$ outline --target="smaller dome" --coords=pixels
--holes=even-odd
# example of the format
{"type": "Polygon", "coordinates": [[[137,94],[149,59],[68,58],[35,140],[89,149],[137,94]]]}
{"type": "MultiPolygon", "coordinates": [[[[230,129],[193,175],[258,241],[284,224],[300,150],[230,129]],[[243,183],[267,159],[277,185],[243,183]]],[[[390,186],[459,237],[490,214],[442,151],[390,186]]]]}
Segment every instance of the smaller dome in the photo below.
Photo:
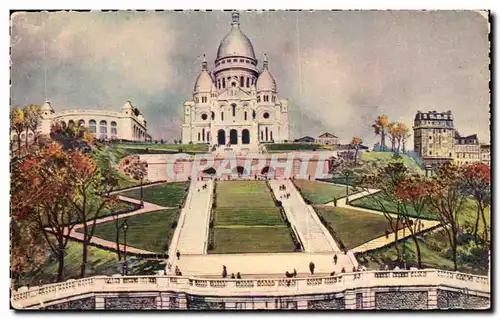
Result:
{"type": "Polygon", "coordinates": [[[271,74],[267,69],[264,69],[258,77],[256,85],[257,91],[269,91],[276,92],[276,88],[277,89],[275,80],[271,74]]]}
{"type": "Polygon", "coordinates": [[[203,70],[200,74],[196,80],[194,88],[195,93],[196,92],[211,92],[213,84],[213,81],[211,75],[205,70],[203,70]]]}

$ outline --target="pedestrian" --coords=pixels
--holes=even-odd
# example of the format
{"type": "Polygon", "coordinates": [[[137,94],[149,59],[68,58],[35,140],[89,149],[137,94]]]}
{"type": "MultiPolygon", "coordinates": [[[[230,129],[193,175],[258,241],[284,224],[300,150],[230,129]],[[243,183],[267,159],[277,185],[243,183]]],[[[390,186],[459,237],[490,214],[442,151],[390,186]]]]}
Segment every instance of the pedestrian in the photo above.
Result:
{"type": "Polygon", "coordinates": [[[233,274],[232,272],[231,279],[235,279],[235,277],[234,272],[233,274]]]}
{"type": "Polygon", "coordinates": [[[389,230],[386,229],[385,232],[386,239],[390,238],[389,237],[389,232],[390,234],[389,230]]]}
{"type": "Polygon", "coordinates": [[[334,271],[330,273],[330,276],[335,276],[335,271],[334,271]]]}
{"type": "Polygon", "coordinates": [[[345,267],[342,267],[341,272],[341,273],[345,273],[346,272],[345,267]]]}
{"type": "Polygon", "coordinates": [[[242,279],[241,276],[240,272],[238,272],[237,275],[237,279],[242,279]]]}
{"type": "Polygon", "coordinates": [[[337,200],[338,199],[334,198],[334,206],[337,207],[337,200]]]}
{"type": "Polygon", "coordinates": [[[297,272],[295,268],[294,270],[293,275],[295,278],[297,276],[297,272]]]}
{"type": "Polygon", "coordinates": [[[309,268],[312,276],[314,274],[315,264],[311,261],[309,265],[309,268]]]}
{"type": "Polygon", "coordinates": [[[357,271],[355,266],[353,266],[352,271],[352,272],[356,272],[357,271]]]}
{"type": "Polygon", "coordinates": [[[226,279],[225,278],[227,277],[227,269],[225,265],[223,265],[222,278],[226,279]]]}
{"type": "Polygon", "coordinates": [[[334,258],[334,263],[336,266],[338,258],[336,254],[335,253],[333,260],[334,258]]]}
{"type": "Polygon", "coordinates": [[[180,254],[181,256],[179,249],[176,254],[178,260],[180,260],[180,254]]]}

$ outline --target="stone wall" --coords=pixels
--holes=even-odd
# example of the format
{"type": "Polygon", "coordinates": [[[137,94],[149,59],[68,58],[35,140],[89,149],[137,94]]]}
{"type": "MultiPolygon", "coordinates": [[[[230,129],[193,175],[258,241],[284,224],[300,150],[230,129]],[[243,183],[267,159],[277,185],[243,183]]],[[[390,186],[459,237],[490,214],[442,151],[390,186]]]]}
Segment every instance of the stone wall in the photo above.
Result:
{"type": "Polygon", "coordinates": [[[157,308],[156,301],[156,297],[105,297],[105,310],[128,310],[155,309],[157,308]]]}
{"type": "Polygon", "coordinates": [[[62,303],[49,306],[48,306],[44,309],[53,310],[67,310],[71,309],[86,310],[91,310],[95,309],[95,298],[91,297],[92,298],[85,298],[77,300],[71,300],[67,302],[62,303]]]}
{"type": "Polygon", "coordinates": [[[404,291],[396,291],[392,292],[375,292],[375,299],[376,309],[428,309],[428,295],[427,291],[420,291],[414,292],[404,291]]]}
{"type": "Polygon", "coordinates": [[[190,310],[224,310],[225,308],[225,303],[223,302],[212,300],[209,298],[194,296],[188,296],[187,299],[187,308],[190,310]]]}
{"type": "Polygon", "coordinates": [[[331,298],[333,299],[320,300],[316,300],[308,301],[307,304],[307,309],[310,310],[340,310],[344,309],[344,298],[331,298]]]}
{"type": "Polygon", "coordinates": [[[472,295],[462,292],[445,290],[437,289],[437,307],[440,309],[469,309],[490,308],[490,302],[489,298],[472,295]]]}

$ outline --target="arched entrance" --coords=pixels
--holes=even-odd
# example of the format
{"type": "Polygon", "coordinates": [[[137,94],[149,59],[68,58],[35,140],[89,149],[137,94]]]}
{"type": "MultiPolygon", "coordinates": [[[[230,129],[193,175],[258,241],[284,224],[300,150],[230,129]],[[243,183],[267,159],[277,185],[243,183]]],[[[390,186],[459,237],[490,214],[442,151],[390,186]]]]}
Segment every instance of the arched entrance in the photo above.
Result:
{"type": "Polygon", "coordinates": [[[271,173],[271,175],[274,174],[274,169],[269,167],[270,166],[265,166],[261,171],[261,175],[267,175],[271,173]]]}
{"type": "Polygon", "coordinates": [[[219,129],[221,130],[218,130],[217,136],[217,140],[219,145],[225,145],[226,143],[226,138],[225,131],[223,129],[219,129]]]}
{"type": "Polygon", "coordinates": [[[243,129],[242,132],[242,144],[250,144],[250,137],[249,130],[247,129],[243,129]]]}
{"type": "Polygon", "coordinates": [[[244,167],[240,166],[237,166],[237,167],[233,169],[233,174],[243,175],[247,175],[247,172],[244,167]]]}
{"type": "Polygon", "coordinates": [[[238,144],[238,135],[237,130],[233,129],[231,129],[230,132],[230,143],[234,145],[238,144]]]}

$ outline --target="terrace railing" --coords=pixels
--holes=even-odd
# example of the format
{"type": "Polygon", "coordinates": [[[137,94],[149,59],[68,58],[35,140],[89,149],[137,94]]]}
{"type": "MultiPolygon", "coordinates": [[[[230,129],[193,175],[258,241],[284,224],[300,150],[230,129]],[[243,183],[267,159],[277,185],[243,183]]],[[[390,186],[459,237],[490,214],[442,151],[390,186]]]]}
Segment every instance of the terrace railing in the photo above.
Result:
{"type": "Polygon", "coordinates": [[[116,293],[125,292],[161,292],[166,291],[187,293],[197,295],[222,296],[262,296],[295,295],[342,292],[349,289],[379,287],[424,286],[432,287],[445,286],[477,292],[490,295],[490,282],[488,277],[476,275],[433,269],[424,270],[367,271],[341,274],[335,276],[302,278],[246,279],[212,279],[192,277],[164,276],[99,276],[34,287],[21,287],[16,291],[12,291],[11,298],[13,307],[18,309],[30,307],[38,307],[53,300],[68,298],[79,295],[112,291],[116,293]]]}

